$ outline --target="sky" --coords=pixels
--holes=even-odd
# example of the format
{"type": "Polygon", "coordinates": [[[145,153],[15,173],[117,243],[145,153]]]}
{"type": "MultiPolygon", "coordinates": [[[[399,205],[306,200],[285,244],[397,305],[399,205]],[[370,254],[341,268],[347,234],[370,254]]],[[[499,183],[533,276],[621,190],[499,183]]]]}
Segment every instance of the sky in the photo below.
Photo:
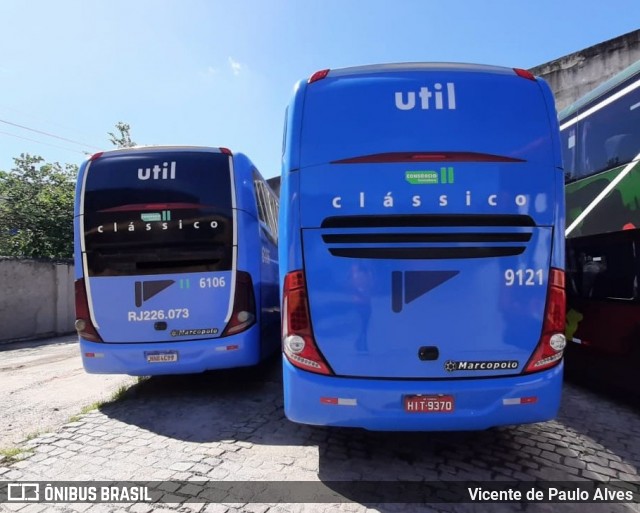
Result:
{"type": "Polygon", "coordinates": [[[0,171],[13,168],[13,158],[25,153],[42,156],[48,162],[79,164],[91,153],[112,147],[108,135],[119,121],[130,124],[132,139],[139,144],[176,144],[222,146],[247,154],[266,179],[280,174],[283,113],[292,95],[294,84],[320,69],[393,62],[465,62],[529,68],[640,28],[640,0],[163,0],[0,0],[0,171]]]}

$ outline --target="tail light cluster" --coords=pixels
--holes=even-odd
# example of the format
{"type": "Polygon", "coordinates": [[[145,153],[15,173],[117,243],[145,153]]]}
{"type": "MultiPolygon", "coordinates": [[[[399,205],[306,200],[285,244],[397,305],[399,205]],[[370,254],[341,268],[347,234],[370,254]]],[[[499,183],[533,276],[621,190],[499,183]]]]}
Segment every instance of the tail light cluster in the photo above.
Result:
{"type": "Polygon", "coordinates": [[[87,340],[95,342],[102,342],[101,338],[92,322],[89,311],[87,294],[85,284],[84,278],[81,278],[75,281],[75,302],[76,316],[75,327],[79,336],[87,340]]]}
{"type": "Polygon", "coordinates": [[[237,271],[236,278],[234,304],[231,317],[227,325],[221,335],[222,337],[239,333],[251,327],[256,321],[256,310],[252,279],[249,273],[242,271],[237,271]]]}
{"type": "Polygon", "coordinates": [[[291,364],[301,369],[320,374],[331,375],[333,372],[319,350],[315,342],[311,325],[308,297],[304,272],[300,270],[289,273],[285,276],[283,298],[283,321],[282,326],[283,334],[283,351],[286,357],[291,364]]]}
{"type": "Polygon", "coordinates": [[[526,373],[544,370],[554,366],[561,360],[566,344],[566,339],[564,335],[566,316],[565,278],[564,271],[554,268],[550,270],[548,292],[541,338],[525,369],[526,373]]]}

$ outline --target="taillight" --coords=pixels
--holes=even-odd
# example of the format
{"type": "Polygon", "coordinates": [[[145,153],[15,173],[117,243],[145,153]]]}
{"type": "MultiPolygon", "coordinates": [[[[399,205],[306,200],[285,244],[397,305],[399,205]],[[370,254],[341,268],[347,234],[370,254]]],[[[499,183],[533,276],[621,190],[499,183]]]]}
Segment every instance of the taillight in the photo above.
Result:
{"type": "Polygon", "coordinates": [[[325,69],[316,72],[308,79],[308,83],[310,84],[319,80],[326,78],[328,74],[330,71],[330,69],[325,69]]]}
{"type": "Polygon", "coordinates": [[[225,147],[220,147],[220,152],[226,155],[232,156],[232,151],[229,149],[225,147]]]}
{"type": "Polygon", "coordinates": [[[564,334],[566,318],[565,278],[564,271],[557,269],[550,269],[549,284],[541,338],[533,354],[526,367],[524,372],[534,372],[547,369],[558,364],[562,357],[566,344],[566,339],[564,334]]]}
{"type": "Polygon", "coordinates": [[[75,302],[76,316],[75,327],[78,335],[87,340],[95,342],[102,342],[102,340],[96,329],[92,323],[89,312],[88,301],[84,279],[83,277],[75,281],[75,302]]]}
{"type": "Polygon", "coordinates": [[[239,333],[246,330],[254,324],[256,320],[256,313],[252,279],[248,272],[238,271],[236,277],[234,304],[231,317],[227,325],[221,335],[222,337],[239,333]]]}
{"type": "Polygon", "coordinates": [[[294,271],[287,274],[284,281],[283,304],[283,321],[282,326],[283,334],[283,352],[291,364],[304,370],[320,374],[331,375],[333,372],[316,346],[311,325],[305,276],[303,271],[294,271]]]}
{"type": "Polygon", "coordinates": [[[514,72],[520,77],[535,81],[536,79],[534,75],[530,72],[527,70],[522,69],[518,68],[514,68],[514,72]]]}
{"type": "Polygon", "coordinates": [[[511,157],[489,154],[473,152],[448,152],[391,152],[367,155],[331,161],[331,164],[362,164],[385,163],[397,163],[436,162],[512,162],[517,163],[526,161],[520,159],[511,157]]]}

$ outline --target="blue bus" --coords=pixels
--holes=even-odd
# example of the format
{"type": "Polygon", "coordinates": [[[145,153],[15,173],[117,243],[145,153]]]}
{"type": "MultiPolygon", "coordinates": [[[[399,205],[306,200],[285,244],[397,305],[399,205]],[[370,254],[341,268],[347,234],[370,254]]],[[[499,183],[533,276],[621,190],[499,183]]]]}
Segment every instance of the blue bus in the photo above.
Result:
{"type": "Polygon", "coordinates": [[[84,369],[90,373],[118,373],[136,375],[184,374],[216,369],[255,365],[278,349],[280,324],[277,248],[278,228],[278,200],[255,167],[245,155],[224,148],[159,146],[121,149],[95,154],[81,165],[78,177],[74,218],[76,323],[84,369]]]}
{"type": "Polygon", "coordinates": [[[292,421],[309,424],[355,427],[377,430],[469,430],[548,420],[557,415],[561,394],[565,324],[563,172],[554,100],[546,83],[525,70],[479,65],[412,63],[367,66],[320,71],[297,84],[286,114],[281,192],[279,257],[283,322],[283,368],[285,415],[292,421]]]}

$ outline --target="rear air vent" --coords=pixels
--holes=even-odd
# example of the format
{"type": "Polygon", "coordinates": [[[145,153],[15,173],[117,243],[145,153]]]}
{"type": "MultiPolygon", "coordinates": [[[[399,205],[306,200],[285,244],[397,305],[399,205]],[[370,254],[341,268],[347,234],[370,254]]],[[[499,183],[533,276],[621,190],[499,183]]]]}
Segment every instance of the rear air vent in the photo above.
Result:
{"type": "Polygon", "coordinates": [[[484,215],[462,214],[447,215],[433,214],[423,215],[375,215],[353,216],[335,216],[324,219],[321,225],[322,228],[364,228],[387,227],[469,227],[492,226],[519,227],[536,227],[534,219],[526,215],[484,215]]]}
{"type": "Polygon", "coordinates": [[[470,243],[475,242],[481,242],[485,243],[496,242],[528,242],[531,237],[531,233],[525,233],[518,232],[514,233],[386,233],[328,234],[322,236],[324,242],[329,243],[339,243],[343,244],[362,243],[419,243],[466,242],[470,243]]]}
{"type": "Polygon", "coordinates": [[[419,260],[492,258],[512,256],[522,254],[531,238],[535,224],[531,217],[524,215],[404,215],[382,216],[336,216],[325,219],[322,224],[322,239],[331,255],[346,258],[419,260]]]}
{"type": "Polygon", "coordinates": [[[330,248],[329,250],[332,255],[341,257],[350,258],[391,259],[458,259],[481,258],[511,256],[520,254],[524,252],[525,246],[517,247],[420,247],[382,248],[330,248]]]}

